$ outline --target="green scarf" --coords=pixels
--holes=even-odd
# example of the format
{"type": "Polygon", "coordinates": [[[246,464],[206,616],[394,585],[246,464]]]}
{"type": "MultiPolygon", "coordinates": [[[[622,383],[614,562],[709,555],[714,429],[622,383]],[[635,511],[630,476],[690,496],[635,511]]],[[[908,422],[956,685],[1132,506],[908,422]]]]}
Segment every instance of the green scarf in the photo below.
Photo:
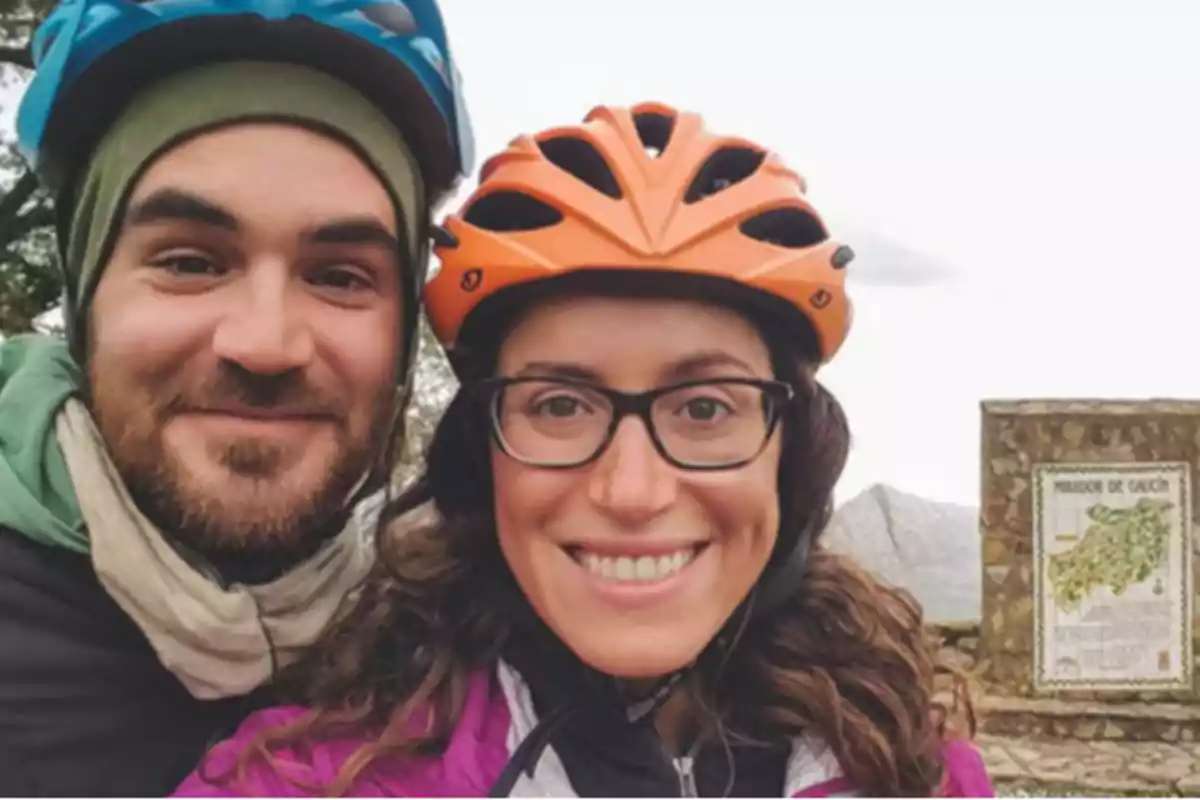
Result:
{"type": "Polygon", "coordinates": [[[37,541],[84,553],[88,552],[88,542],[73,485],[55,435],[55,419],[64,402],[79,391],[82,384],[81,370],[70,355],[65,341],[55,337],[25,334],[0,343],[0,525],[20,532],[37,541]]]}
{"type": "Polygon", "coordinates": [[[0,342],[0,526],[11,528],[36,541],[84,553],[90,549],[74,487],[56,437],[55,420],[65,401],[85,386],[84,372],[72,356],[85,352],[86,319],[94,291],[120,231],[125,205],[140,176],[159,156],[192,137],[231,124],[268,121],[298,124],[335,138],[355,150],[373,170],[390,193],[410,247],[410,270],[405,276],[406,343],[401,352],[402,381],[408,382],[416,340],[417,305],[428,259],[423,239],[428,210],[416,160],[397,130],[378,108],[349,86],[321,72],[293,64],[266,62],[227,62],[203,66],[167,77],[140,93],[105,134],[76,183],[72,198],[61,198],[72,213],[60,213],[59,246],[66,286],[66,341],[32,334],[0,342]]]}

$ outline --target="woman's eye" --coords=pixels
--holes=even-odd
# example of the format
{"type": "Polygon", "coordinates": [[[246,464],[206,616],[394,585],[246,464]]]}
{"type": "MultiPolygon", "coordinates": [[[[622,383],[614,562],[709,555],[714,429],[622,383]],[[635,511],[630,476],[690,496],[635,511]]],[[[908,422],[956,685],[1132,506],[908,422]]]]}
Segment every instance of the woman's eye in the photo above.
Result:
{"type": "Polygon", "coordinates": [[[728,414],[730,410],[727,404],[713,398],[700,397],[691,399],[684,403],[679,412],[692,420],[702,422],[712,421],[728,414]]]}
{"type": "Polygon", "coordinates": [[[536,413],[560,418],[571,416],[579,411],[584,410],[583,405],[579,399],[566,395],[559,395],[540,400],[534,404],[533,409],[536,413]]]}

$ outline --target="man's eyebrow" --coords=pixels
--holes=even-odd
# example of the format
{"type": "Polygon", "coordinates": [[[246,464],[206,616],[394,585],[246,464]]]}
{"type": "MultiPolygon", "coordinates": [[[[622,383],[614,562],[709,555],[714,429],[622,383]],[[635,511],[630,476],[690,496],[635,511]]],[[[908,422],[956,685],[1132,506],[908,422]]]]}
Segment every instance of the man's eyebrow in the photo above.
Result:
{"type": "Polygon", "coordinates": [[[240,228],[236,217],[218,204],[186,191],[173,188],[165,188],[157,191],[132,206],[125,215],[125,224],[131,226],[149,225],[157,223],[172,221],[190,222],[235,232],[240,228]]]}
{"type": "Polygon", "coordinates": [[[372,217],[357,217],[329,222],[313,228],[305,234],[304,238],[313,243],[320,244],[347,245],[375,245],[382,246],[395,253],[400,254],[400,244],[396,235],[392,233],[378,220],[372,217]]]}
{"type": "MultiPolygon", "coordinates": [[[[125,215],[125,225],[137,226],[170,221],[191,222],[235,232],[241,229],[237,218],[218,204],[192,193],[176,188],[163,188],[133,205],[125,215]]],[[[377,245],[399,254],[401,249],[398,237],[389,231],[382,222],[373,217],[365,216],[336,220],[317,226],[305,232],[303,238],[316,244],[377,245]]]]}

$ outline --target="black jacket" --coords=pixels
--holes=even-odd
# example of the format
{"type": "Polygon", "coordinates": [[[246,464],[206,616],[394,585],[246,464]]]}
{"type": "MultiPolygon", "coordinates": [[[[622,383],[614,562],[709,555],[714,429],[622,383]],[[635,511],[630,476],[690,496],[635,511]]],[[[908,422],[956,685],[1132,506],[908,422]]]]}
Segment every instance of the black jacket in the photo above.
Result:
{"type": "Polygon", "coordinates": [[[91,796],[166,796],[194,769],[208,745],[229,735],[249,712],[270,703],[269,692],[219,701],[197,701],[160,663],[144,635],[105,592],[85,555],[35,543],[10,529],[0,528],[0,796],[22,795],[91,796]]]}

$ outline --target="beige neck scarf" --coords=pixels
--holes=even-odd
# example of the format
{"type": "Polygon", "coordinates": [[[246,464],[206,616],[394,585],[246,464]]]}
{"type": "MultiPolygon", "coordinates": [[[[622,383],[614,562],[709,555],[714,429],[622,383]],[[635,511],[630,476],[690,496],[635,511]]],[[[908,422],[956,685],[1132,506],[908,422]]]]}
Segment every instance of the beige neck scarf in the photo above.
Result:
{"type": "Polygon", "coordinates": [[[66,403],[56,419],[56,431],[90,537],[92,562],[101,584],[144,633],[163,664],[197,698],[210,699],[243,695],[266,683],[316,640],[371,568],[374,558],[374,541],[360,517],[354,514],[343,530],[318,553],[272,583],[256,586],[233,585],[225,589],[187,563],[134,505],[85,406],[73,398],[66,403]]]}

